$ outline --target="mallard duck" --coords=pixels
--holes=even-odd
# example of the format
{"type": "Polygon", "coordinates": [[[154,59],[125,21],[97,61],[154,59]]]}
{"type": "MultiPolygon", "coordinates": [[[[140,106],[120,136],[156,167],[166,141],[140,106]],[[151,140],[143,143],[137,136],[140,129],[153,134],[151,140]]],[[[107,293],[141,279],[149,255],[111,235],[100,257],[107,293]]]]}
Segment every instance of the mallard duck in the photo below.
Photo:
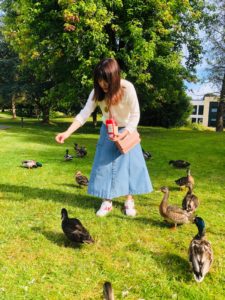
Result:
{"type": "Polygon", "coordinates": [[[22,166],[29,169],[33,168],[42,167],[42,164],[39,162],[34,161],[36,160],[26,160],[22,161],[22,166]]]}
{"type": "Polygon", "coordinates": [[[69,154],[69,150],[67,148],[66,150],[66,154],[64,156],[65,161],[69,161],[73,159],[73,156],[69,154]]]}
{"type": "Polygon", "coordinates": [[[179,178],[180,179],[175,180],[175,183],[181,187],[179,188],[186,187],[187,187],[188,183],[189,183],[193,184],[191,185],[194,186],[194,179],[192,175],[191,177],[191,173],[190,169],[187,169],[187,176],[179,178]]]}
{"type": "Polygon", "coordinates": [[[142,148],[142,152],[145,159],[146,160],[147,160],[152,158],[152,154],[150,152],[146,151],[142,148]]]}
{"type": "Polygon", "coordinates": [[[61,211],[62,225],[62,229],[64,233],[69,240],[73,242],[80,243],[94,243],[94,241],[87,230],[78,219],[74,218],[70,218],[69,219],[67,210],[64,208],[63,207],[61,211]]]}
{"type": "Polygon", "coordinates": [[[74,149],[76,153],[76,157],[78,157],[82,158],[86,156],[87,155],[87,151],[86,147],[82,146],[80,146],[76,143],[74,143],[74,149]]]}
{"type": "Polygon", "coordinates": [[[192,213],[196,210],[199,205],[199,200],[197,196],[196,196],[192,193],[193,189],[191,182],[187,183],[188,191],[185,196],[182,202],[182,208],[187,211],[192,213]]]}
{"type": "Polygon", "coordinates": [[[163,198],[160,204],[159,209],[160,214],[164,219],[170,223],[174,224],[175,229],[177,225],[178,224],[182,224],[189,223],[192,219],[192,215],[186,211],[176,206],[174,206],[168,205],[169,191],[168,187],[161,187],[161,190],[164,194],[163,198]]]}
{"type": "Polygon", "coordinates": [[[83,186],[88,186],[89,181],[87,177],[83,175],[82,174],[79,170],[75,175],[75,179],[76,181],[80,187],[83,186]]]}
{"type": "Polygon", "coordinates": [[[173,167],[181,169],[179,168],[186,168],[190,166],[190,163],[186,161],[182,160],[170,160],[169,162],[170,166],[172,163],[173,167]]]}
{"type": "Polygon", "coordinates": [[[213,261],[213,253],[212,248],[210,242],[205,239],[205,224],[204,220],[200,217],[195,217],[194,222],[196,225],[198,229],[198,233],[192,240],[190,244],[188,253],[189,255],[189,260],[191,264],[194,277],[197,282],[202,282],[205,276],[209,271],[211,265],[213,261]]]}
{"type": "Polygon", "coordinates": [[[104,300],[114,300],[114,295],[111,283],[109,282],[105,282],[103,286],[103,294],[104,300]]]}

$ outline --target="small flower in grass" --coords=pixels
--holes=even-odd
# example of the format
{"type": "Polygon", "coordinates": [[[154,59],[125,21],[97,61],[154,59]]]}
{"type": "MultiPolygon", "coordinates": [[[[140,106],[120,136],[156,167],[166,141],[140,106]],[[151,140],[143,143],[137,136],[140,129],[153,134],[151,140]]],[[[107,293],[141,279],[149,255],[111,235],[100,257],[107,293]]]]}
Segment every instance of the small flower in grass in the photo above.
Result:
{"type": "Polygon", "coordinates": [[[27,292],[28,290],[28,286],[21,286],[22,289],[27,292]]]}
{"type": "Polygon", "coordinates": [[[28,282],[29,285],[31,285],[35,283],[36,281],[34,277],[33,279],[32,279],[29,281],[28,282]]]}

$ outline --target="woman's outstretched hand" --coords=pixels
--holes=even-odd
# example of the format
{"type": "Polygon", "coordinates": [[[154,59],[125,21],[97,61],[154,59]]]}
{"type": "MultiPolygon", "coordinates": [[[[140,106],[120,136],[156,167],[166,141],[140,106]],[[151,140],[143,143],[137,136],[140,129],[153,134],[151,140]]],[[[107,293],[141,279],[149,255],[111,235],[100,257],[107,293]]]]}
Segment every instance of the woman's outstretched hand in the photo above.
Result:
{"type": "Polygon", "coordinates": [[[65,132],[59,133],[55,138],[56,142],[60,143],[60,144],[64,143],[64,142],[70,135],[66,130],[65,132]]]}

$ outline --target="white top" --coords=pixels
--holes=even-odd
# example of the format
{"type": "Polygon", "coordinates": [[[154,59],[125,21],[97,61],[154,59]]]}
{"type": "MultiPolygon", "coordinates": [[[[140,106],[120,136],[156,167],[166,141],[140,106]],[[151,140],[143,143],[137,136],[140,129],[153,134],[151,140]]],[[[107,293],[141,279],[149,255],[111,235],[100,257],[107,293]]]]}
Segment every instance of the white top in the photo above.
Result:
{"type": "MultiPolygon", "coordinates": [[[[116,105],[112,105],[110,108],[111,113],[114,119],[117,123],[119,127],[124,127],[131,133],[136,129],[140,119],[140,111],[139,104],[137,96],[136,91],[132,83],[126,80],[121,79],[121,85],[124,89],[124,95],[120,102],[116,105]]],[[[93,100],[94,92],[94,88],[90,94],[86,103],[84,107],[80,112],[75,118],[82,126],[87,120],[96,107],[99,106],[102,112],[103,116],[102,118],[104,123],[109,117],[109,112],[106,112],[107,108],[106,102],[105,100],[97,102],[93,100]]]]}

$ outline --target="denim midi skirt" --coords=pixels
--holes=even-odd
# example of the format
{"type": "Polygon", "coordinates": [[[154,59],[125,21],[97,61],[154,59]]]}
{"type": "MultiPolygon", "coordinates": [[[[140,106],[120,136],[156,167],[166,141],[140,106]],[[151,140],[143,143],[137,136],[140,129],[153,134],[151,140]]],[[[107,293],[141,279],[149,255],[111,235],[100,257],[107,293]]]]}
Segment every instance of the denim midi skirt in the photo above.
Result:
{"type": "MultiPolygon", "coordinates": [[[[100,132],[100,137],[97,144],[95,156],[88,187],[88,194],[89,194],[106,199],[111,199],[122,196],[128,195],[143,194],[150,193],[153,189],[140,144],[138,144],[126,154],[121,154],[113,141],[109,140],[105,124],[102,124],[100,132]]],[[[123,132],[123,127],[118,130],[123,132]]]]}

